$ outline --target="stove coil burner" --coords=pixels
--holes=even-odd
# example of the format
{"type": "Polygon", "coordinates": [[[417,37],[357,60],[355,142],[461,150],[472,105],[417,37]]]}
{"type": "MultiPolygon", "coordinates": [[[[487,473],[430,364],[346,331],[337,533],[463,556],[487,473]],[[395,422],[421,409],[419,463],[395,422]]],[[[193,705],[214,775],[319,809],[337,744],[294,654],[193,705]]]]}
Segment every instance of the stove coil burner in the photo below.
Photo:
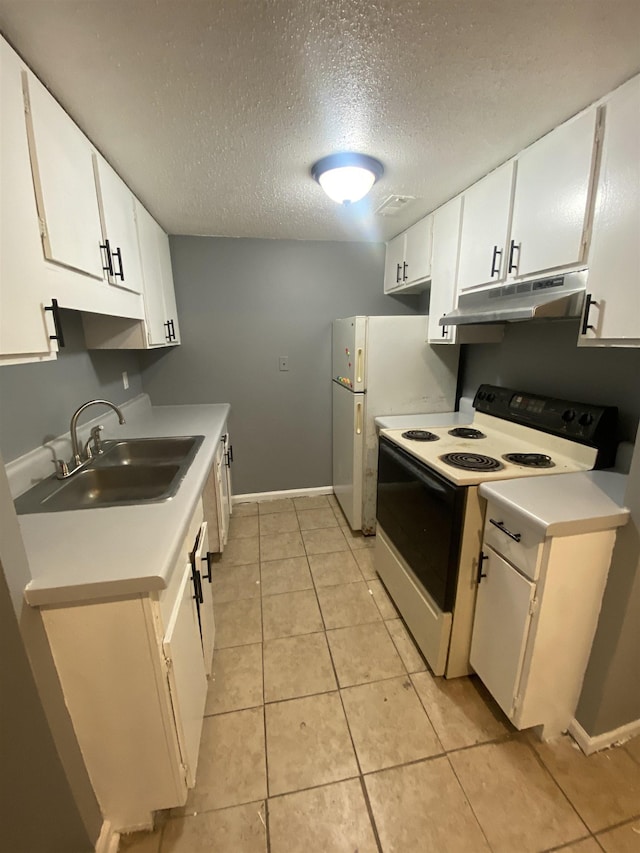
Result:
{"type": "Polygon", "coordinates": [[[456,437],[470,439],[481,439],[486,438],[486,435],[479,430],[474,428],[464,427],[460,427],[449,430],[449,435],[456,437]]]}
{"type": "Polygon", "coordinates": [[[460,469],[486,472],[499,470],[504,467],[500,461],[494,458],[485,455],[462,452],[444,454],[440,459],[447,464],[460,469]]]}
{"type": "Polygon", "coordinates": [[[421,441],[434,441],[439,440],[439,437],[431,432],[424,430],[417,429],[415,430],[409,430],[402,433],[402,437],[410,440],[421,441]]]}
{"type": "Polygon", "coordinates": [[[555,467],[555,463],[548,455],[537,453],[513,453],[504,455],[502,458],[506,461],[520,466],[536,468],[548,468],[555,467]]]}

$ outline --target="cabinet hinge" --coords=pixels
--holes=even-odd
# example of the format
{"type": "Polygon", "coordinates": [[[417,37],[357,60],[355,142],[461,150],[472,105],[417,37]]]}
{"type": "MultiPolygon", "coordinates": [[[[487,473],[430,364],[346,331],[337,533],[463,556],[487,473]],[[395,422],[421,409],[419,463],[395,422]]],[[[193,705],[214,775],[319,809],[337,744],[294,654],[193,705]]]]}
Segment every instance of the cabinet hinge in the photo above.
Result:
{"type": "Polygon", "coordinates": [[[150,330],[147,330],[147,340],[149,345],[153,344],[152,343],[151,334],[150,330]]]}
{"type": "Polygon", "coordinates": [[[43,240],[47,237],[47,231],[46,224],[45,220],[41,217],[39,217],[39,223],[40,235],[43,240]]]}
{"type": "Polygon", "coordinates": [[[188,784],[188,780],[187,767],[184,763],[181,763],[180,768],[181,766],[181,770],[185,784],[186,785],[188,784]]]}
{"type": "Polygon", "coordinates": [[[529,605],[529,613],[530,615],[534,615],[537,610],[538,606],[538,600],[534,598],[535,599],[532,599],[529,605]]]}
{"type": "Polygon", "coordinates": [[[521,696],[519,695],[515,697],[514,697],[511,710],[511,716],[515,715],[516,712],[519,708],[521,704],[521,696]]]}
{"type": "Polygon", "coordinates": [[[164,653],[163,657],[166,668],[168,672],[172,667],[172,659],[164,653]]]}

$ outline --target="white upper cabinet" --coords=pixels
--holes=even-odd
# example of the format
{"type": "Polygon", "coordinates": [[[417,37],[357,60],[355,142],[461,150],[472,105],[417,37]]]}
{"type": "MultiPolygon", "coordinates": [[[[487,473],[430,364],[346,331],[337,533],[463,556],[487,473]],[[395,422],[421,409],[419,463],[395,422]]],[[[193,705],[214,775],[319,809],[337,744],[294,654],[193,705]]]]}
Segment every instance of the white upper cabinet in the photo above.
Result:
{"type": "Polygon", "coordinates": [[[144,298],[148,346],[154,346],[176,344],[180,342],[168,237],[162,229],[141,204],[136,201],[136,217],[144,286],[144,298]]]}
{"type": "Polygon", "coordinates": [[[42,264],[42,252],[27,143],[22,83],[22,62],[4,40],[0,39],[0,101],[2,108],[0,127],[0,359],[3,364],[24,361],[35,361],[55,358],[58,347],[52,313],[44,311],[45,303],[51,306],[51,299],[47,302],[43,284],[38,280],[38,264],[42,264]]]}
{"type": "Polygon", "coordinates": [[[384,292],[388,293],[397,289],[402,283],[402,265],[404,261],[405,233],[403,233],[388,241],[386,245],[385,264],[384,292]]]}
{"type": "Polygon", "coordinates": [[[433,238],[432,271],[427,339],[429,343],[456,343],[456,326],[439,326],[439,319],[456,307],[456,281],[459,252],[461,218],[462,214],[462,197],[458,196],[433,213],[433,238]]]}
{"type": "Polygon", "coordinates": [[[597,139],[596,130],[599,114],[597,108],[593,108],[559,127],[519,154],[516,158],[497,169],[465,192],[458,283],[458,291],[551,273],[585,264],[597,139]]]}
{"type": "Polygon", "coordinates": [[[24,71],[23,78],[30,154],[44,254],[47,259],[99,279],[103,279],[102,235],[92,156],[92,148],[88,140],[55,100],[32,74],[24,71]]]}
{"type": "Polygon", "coordinates": [[[136,227],[133,195],[118,175],[100,155],[94,154],[95,177],[99,200],[103,239],[103,255],[105,270],[109,283],[139,293],[143,290],[142,274],[136,227]]]}
{"type": "Polygon", "coordinates": [[[506,276],[508,239],[511,215],[514,169],[514,161],[500,167],[464,192],[464,211],[462,225],[458,279],[458,291],[462,292],[473,287],[502,282],[506,276]]]}
{"type": "Polygon", "coordinates": [[[636,76],[613,93],[606,102],[603,147],[596,195],[591,244],[588,261],[589,271],[588,285],[589,295],[579,341],[580,345],[640,345],[640,76],[636,76]]]}
{"type": "Polygon", "coordinates": [[[585,251],[590,205],[590,191],[594,162],[597,118],[599,112],[594,108],[559,127],[522,152],[517,159],[517,171],[510,244],[507,260],[507,276],[516,278],[576,266],[585,262],[585,251]]]}
{"type": "Polygon", "coordinates": [[[387,243],[385,262],[385,271],[384,292],[419,292],[427,287],[431,276],[432,229],[433,221],[432,214],[420,220],[404,232],[387,243]]]}

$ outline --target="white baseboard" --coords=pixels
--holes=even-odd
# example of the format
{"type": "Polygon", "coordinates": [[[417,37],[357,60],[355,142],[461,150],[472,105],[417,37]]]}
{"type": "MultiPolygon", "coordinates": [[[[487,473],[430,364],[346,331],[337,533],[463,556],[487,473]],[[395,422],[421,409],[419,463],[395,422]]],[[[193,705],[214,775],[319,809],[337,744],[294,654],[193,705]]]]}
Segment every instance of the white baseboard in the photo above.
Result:
{"type": "Polygon", "coordinates": [[[286,498],[307,497],[333,494],[333,487],[330,486],[312,488],[285,490],[268,492],[254,493],[232,496],[232,503],[237,504],[249,502],[260,502],[286,498]]]}
{"type": "Polygon", "coordinates": [[[593,736],[589,735],[577,720],[574,718],[571,722],[568,728],[569,733],[577,743],[585,755],[589,755],[600,750],[610,747],[617,743],[623,742],[640,733],[640,720],[636,720],[614,730],[599,735],[593,736]]]}
{"type": "Polygon", "coordinates": [[[96,842],[95,849],[95,853],[117,853],[119,847],[120,837],[120,833],[115,831],[110,821],[104,820],[102,825],[100,834],[96,842]]]}

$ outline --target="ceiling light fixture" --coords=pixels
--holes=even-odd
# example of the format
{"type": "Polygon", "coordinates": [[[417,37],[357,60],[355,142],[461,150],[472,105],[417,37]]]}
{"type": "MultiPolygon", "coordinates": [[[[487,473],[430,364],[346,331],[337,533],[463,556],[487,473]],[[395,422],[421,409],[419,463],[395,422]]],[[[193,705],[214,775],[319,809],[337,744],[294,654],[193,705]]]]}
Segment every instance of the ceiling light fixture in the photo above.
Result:
{"type": "Polygon", "coordinates": [[[320,185],[328,196],[335,202],[346,205],[356,202],[363,198],[382,175],[384,171],[383,165],[376,159],[367,155],[347,152],[330,155],[321,159],[314,164],[311,170],[311,175],[320,185]]]}

